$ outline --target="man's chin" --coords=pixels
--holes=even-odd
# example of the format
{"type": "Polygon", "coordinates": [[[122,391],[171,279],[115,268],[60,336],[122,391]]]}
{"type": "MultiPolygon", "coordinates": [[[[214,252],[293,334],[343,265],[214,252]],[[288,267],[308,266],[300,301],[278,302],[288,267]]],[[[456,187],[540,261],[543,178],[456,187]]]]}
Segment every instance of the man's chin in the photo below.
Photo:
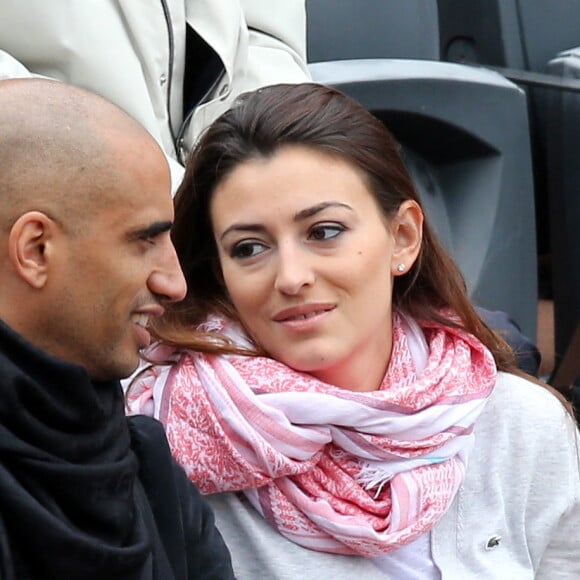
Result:
{"type": "Polygon", "coordinates": [[[119,361],[118,364],[110,364],[106,366],[89,373],[92,380],[101,382],[110,381],[116,381],[125,380],[133,377],[137,373],[141,366],[142,359],[138,355],[124,361],[119,361]]]}

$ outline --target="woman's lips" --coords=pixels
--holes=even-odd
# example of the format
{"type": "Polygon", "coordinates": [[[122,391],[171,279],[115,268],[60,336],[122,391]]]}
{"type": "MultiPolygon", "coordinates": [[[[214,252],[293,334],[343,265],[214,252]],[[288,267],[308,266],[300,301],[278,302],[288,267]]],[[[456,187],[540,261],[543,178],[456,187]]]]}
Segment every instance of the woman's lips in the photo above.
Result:
{"type": "Polygon", "coordinates": [[[334,309],[335,305],[325,304],[309,304],[285,309],[276,314],[273,318],[274,321],[289,329],[300,331],[311,331],[316,329],[328,316],[334,309]]]}

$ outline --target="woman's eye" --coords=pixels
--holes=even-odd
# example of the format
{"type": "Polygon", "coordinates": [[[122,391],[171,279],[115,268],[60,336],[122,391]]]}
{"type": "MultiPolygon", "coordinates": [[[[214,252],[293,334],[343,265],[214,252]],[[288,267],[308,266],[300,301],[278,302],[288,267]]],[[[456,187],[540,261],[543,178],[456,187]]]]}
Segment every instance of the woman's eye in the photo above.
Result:
{"type": "Polygon", "coordinates": [[[247,241],[238,243],[232,248],[231,253],[231,257],[240,259],[249,258],[253,257],[261,253],[266,249],[264,244],[257,242],[252,242],[247,241]]]}
{"type": "Polygon", "coordinates": [[[339,224],[318,224],[311,228],[309,235],[310,239],[321,241],[327,240],[335,238],[345,231],[345,227],[339,224]]]}

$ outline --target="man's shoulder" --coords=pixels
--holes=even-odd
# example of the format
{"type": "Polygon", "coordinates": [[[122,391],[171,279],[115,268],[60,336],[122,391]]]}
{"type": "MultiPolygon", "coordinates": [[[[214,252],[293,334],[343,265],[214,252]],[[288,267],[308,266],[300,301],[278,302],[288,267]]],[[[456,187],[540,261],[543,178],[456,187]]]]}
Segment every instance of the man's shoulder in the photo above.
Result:
{"type": "Polygon", "coordinates": [[[152,511],[159,536],[174,570],[177,578],[192,578],[233,579],[233,574],[229,552],[215,526],[213,514],[209,505],[194,484],[189,481],[184,471],[172,457],[163,426],[160,422],[150,417],[140,415],[127,418],[131,435],[131,447],[139,462],[138,477],[152,511]]]}
{"type": "Polygon", "coordinates": [[[138,477],[149,496],[160,488],[168,491],[175,488],[176,471],[179,469],[172,457],[166,435],[162,424],[154,418],[142,415],[127,417],[131,442],[131,448],[138,461],[138,477]]]}
{"type": "Polygon", "coordinates": [[[169,450],[167,440],[163,426],[159,421],[151,417],[143,415],[134,415],[127,418],[133,448],[138,447],[159,444],[169,450]]]}

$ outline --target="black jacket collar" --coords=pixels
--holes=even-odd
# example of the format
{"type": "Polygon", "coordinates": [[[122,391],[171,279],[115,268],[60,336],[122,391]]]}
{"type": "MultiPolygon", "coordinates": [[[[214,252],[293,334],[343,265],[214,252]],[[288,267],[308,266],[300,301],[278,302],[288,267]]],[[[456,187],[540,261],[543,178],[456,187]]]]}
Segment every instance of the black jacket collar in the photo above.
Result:
{"type": "Polygon", "coordinates": [[[56,358],[37,348],[0,321],[0,578],[81,578],[85,580],[108,578],[150,578],[151,559],[146,530],[134,497],[137,462],[130,448],[130,437],[124,411],[123,395],[119,382],[93,383],[83,368],[56,358]]]}

